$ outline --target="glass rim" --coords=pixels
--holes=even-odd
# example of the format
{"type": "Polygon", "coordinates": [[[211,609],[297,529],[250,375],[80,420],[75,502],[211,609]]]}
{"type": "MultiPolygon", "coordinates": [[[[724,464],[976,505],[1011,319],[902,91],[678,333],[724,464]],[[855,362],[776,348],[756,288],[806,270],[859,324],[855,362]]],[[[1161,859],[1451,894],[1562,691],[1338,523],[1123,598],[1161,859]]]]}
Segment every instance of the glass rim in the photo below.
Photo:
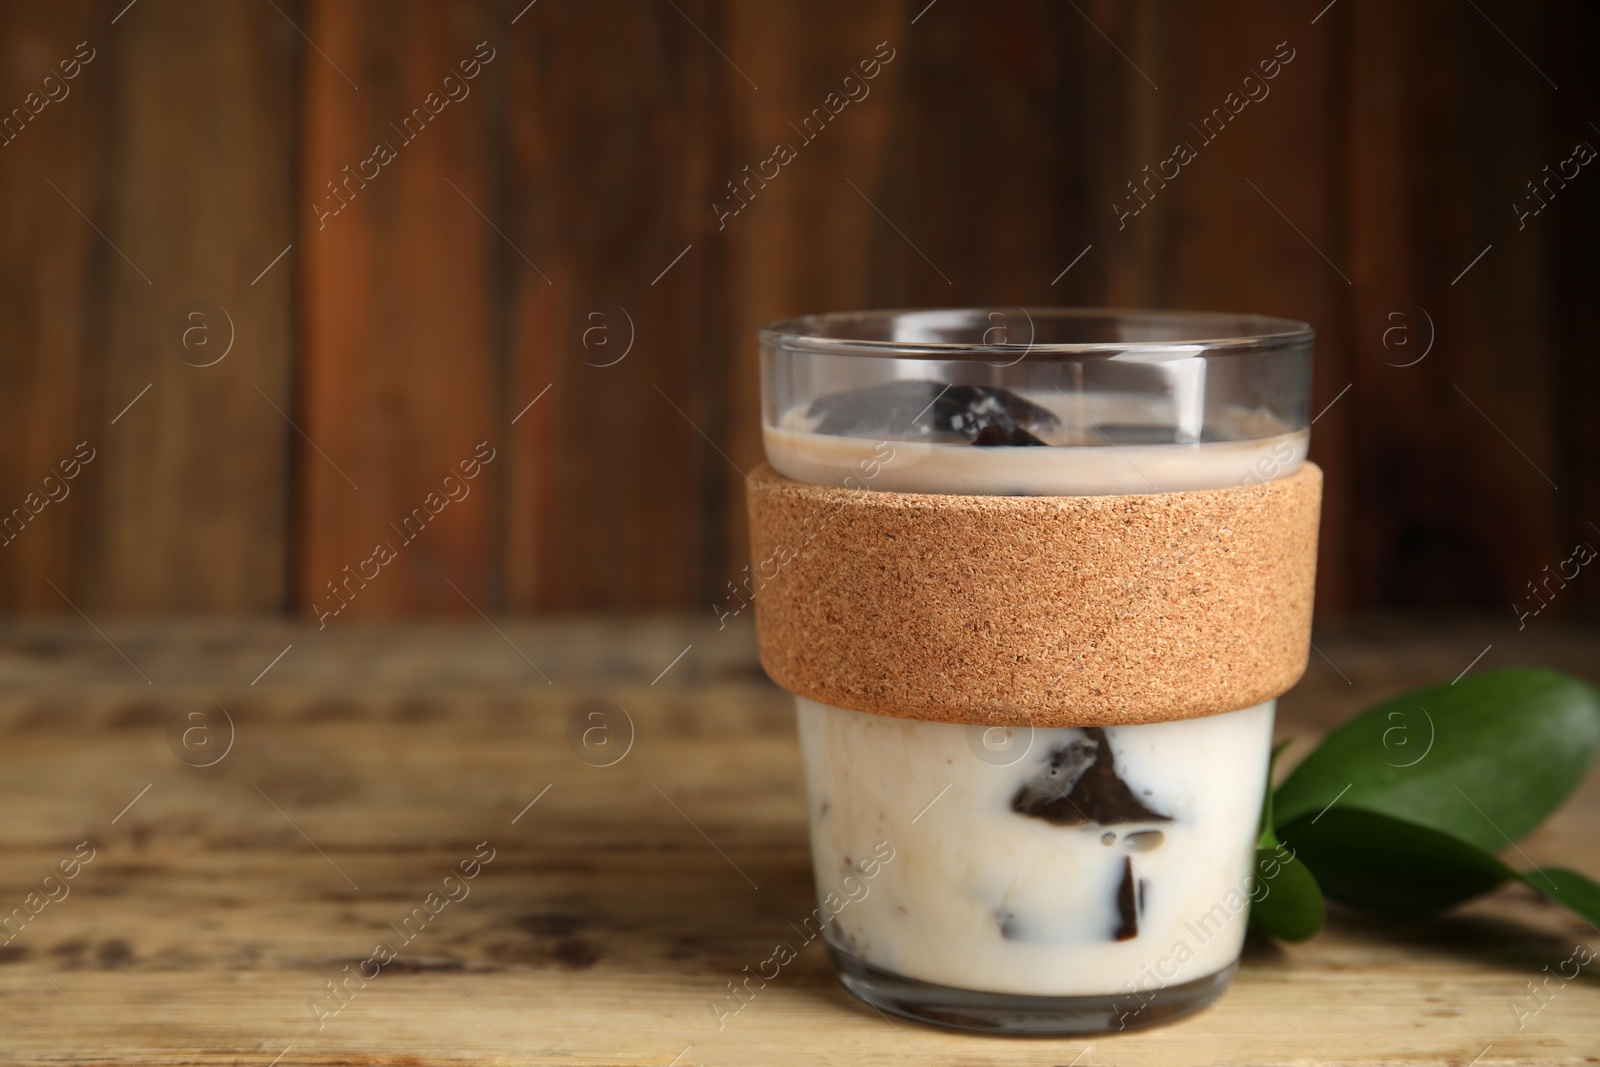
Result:
{"type": "Polygon", "coordinates": [[[1108,355],[1133,351],[1182,353],[1203,348],[1207,354],[1280,347],[1313,341],[1316,331],[1305,321],[1250,313],[1140,308],[1031,307],[1018,305],[879,309],[816,313],[781,319],[762,326],[757,333],[762,343],[790,350],[835,355],[850,354],[883,358],[920,357],[958,360],[991,353],[1036,353],[1049,356],[1108,355]],[[1178,336],[1146,340],[1019,342],[888,340],[860,336],[865,326],[885,326],[903,319],[967,316],[982,323],[992,314],[1021,311],[1032,326],[1038,320],[1088,324],[1125,322],[1172,329],[1178,336]]]}

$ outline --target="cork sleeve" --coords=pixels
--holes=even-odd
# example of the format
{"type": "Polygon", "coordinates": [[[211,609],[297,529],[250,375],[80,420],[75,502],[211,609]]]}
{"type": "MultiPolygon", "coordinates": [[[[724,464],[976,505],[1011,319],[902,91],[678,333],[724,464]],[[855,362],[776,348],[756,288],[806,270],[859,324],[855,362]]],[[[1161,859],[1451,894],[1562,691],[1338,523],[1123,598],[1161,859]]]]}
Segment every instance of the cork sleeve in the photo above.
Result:
{"type": "Polygon", "coordinates": [[[1322,473],[1309,462],[1287,476],[1257,485],[1177,493],[1080,497],[1001,497],[872,492],[798,483],[762,466],[750,474],[749,509],[760,658],[771,679],[797,695],[844,708],[898,717],[954,723],[1050,727],[1130,724],[1193,718],[1247,707],[1281,695],[1302,676],[1308,656],[1322,473]]]}

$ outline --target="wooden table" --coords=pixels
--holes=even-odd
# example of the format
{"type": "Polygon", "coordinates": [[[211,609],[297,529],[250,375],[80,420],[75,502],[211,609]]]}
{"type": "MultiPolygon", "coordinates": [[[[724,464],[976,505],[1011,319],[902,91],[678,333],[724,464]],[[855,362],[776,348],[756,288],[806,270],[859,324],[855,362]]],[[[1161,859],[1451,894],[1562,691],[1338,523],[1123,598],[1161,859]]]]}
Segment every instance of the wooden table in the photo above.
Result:
{"type": "MultiPolygon", "coordinates": [[[[1508,889],[1431,925],[1395,925],[1335,912],[1324,935],[1302,946],[1249,945],[1238,983],[1217,1007],[1177,1026],[1093,1040],[1010,1040],[955,1034],[886,1019],[842,992],[815,944],[720,1030],[709,1005],[745,965],[759,962],[813,904],[798,758],[789,700],[760,675],[749,630],[691,619],[643,621],[306,628],[276,623],[102,624],[104,638],[82,621],[9,627],[0,641],[0,909],[17,908],[84,841],[94,856],[0,951],[0,1060],[6,1063],[267,1064],[1228,1064],[1573,1063],[1600,1056],[1600,963],[1560,989],[1519,1031],[1512,1005],[1581,941],[1600,948],[1594,929],[1522,889],[1508,889]],[[631,751],[608,768],[584,764],[568,744],[568,718],[588,699],[623,707],[635,728],[631,751]],[[404,946],[375,980],[347,979],[383,940],[404,946]],[[211,767],[228,730],[218,715],[183,717],[220,705],[234,724],[231,748],[211,767]],[[470,882],[445,880],[461,862],[493,854],[470,882]]],[[[1596,674],[1596,631],[1493,623],[1470,628],[1384,622],[1320,631],[1308,678],[1284,700],[1280,733],[1306,739],[1375,699],[1414,685],[1451,680],[1491,643],[1473,670],[1530,661],[1596,674]]],[[[1592,776],[1577,799],[1522,847],[1529,857],[1600,874],[1600,777],[1592,776]]]]}

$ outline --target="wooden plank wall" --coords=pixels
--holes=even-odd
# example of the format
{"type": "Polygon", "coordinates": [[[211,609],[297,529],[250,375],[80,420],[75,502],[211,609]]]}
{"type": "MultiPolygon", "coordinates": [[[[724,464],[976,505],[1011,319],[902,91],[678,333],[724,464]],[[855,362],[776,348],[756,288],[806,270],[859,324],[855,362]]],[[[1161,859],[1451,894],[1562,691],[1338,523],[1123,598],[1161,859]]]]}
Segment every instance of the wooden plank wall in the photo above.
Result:
{"type": "MultiPolygon", "coordinates": [[[[1278,5],[1036,0],[735,3],[731,0],[380,2],[376,0],[13,0],[0,5],[0,105],[11,118],[0,154],[0,511],[24,508],[0,543],[0,608],[13,613],[299,613],[331,617],[708,605],[744,564],[743,473],[760,459],[753,332],[763,321],[804,311],[867,306],[1047,303],[1231,308],[1308,318],[1319,334],[1314,455],[1329,473],[1318,602],[1324,611],[1468,606],[1503,612],[1582,538],[1600,544],[1600,420],[1593,419],[1600,178],[1585,168],[1520,223],[1513,205],[1581,140],[1599,148],[1595,13],[1588,5],[1314,0],[1278,5]],[[728,185],[784,140],[798,155],[736,215],[718,220],[728,185]],[[795,126],[866,61],[878,63],[867,92],[809,140],[795,126]],[[1195,128],[1266,61],[1279,65],[1266,93],[1209,136],[1195,128]],[[1133,216],[1129,188],[1182,142],[1197,154],[1133,216]]],[[[1600,603],[1600,579],[1562,589],[1555,612],[1600,603]]]]}

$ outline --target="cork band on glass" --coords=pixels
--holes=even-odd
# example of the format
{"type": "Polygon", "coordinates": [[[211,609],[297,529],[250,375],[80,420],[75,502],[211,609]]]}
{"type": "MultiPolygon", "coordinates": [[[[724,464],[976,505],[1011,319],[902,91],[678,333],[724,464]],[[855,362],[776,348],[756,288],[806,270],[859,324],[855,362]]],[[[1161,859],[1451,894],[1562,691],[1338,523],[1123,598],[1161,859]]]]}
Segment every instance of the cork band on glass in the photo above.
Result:
{"type": "Polygon", "coordinates": [[[1129,724],[1193,718],[1247,707],[1281,695],[1301,677],[1307,662],[1322,474],[1309,462],[1290,475],[1257,485],[1177,493],[1080,497],[951,496],[852,490],[794,482],[763,466],[752,472],[749,498],[757,627],[762,665],[775,682],[797,695],[848,709],[921,720],[1048,727],[1129,724]]]}

